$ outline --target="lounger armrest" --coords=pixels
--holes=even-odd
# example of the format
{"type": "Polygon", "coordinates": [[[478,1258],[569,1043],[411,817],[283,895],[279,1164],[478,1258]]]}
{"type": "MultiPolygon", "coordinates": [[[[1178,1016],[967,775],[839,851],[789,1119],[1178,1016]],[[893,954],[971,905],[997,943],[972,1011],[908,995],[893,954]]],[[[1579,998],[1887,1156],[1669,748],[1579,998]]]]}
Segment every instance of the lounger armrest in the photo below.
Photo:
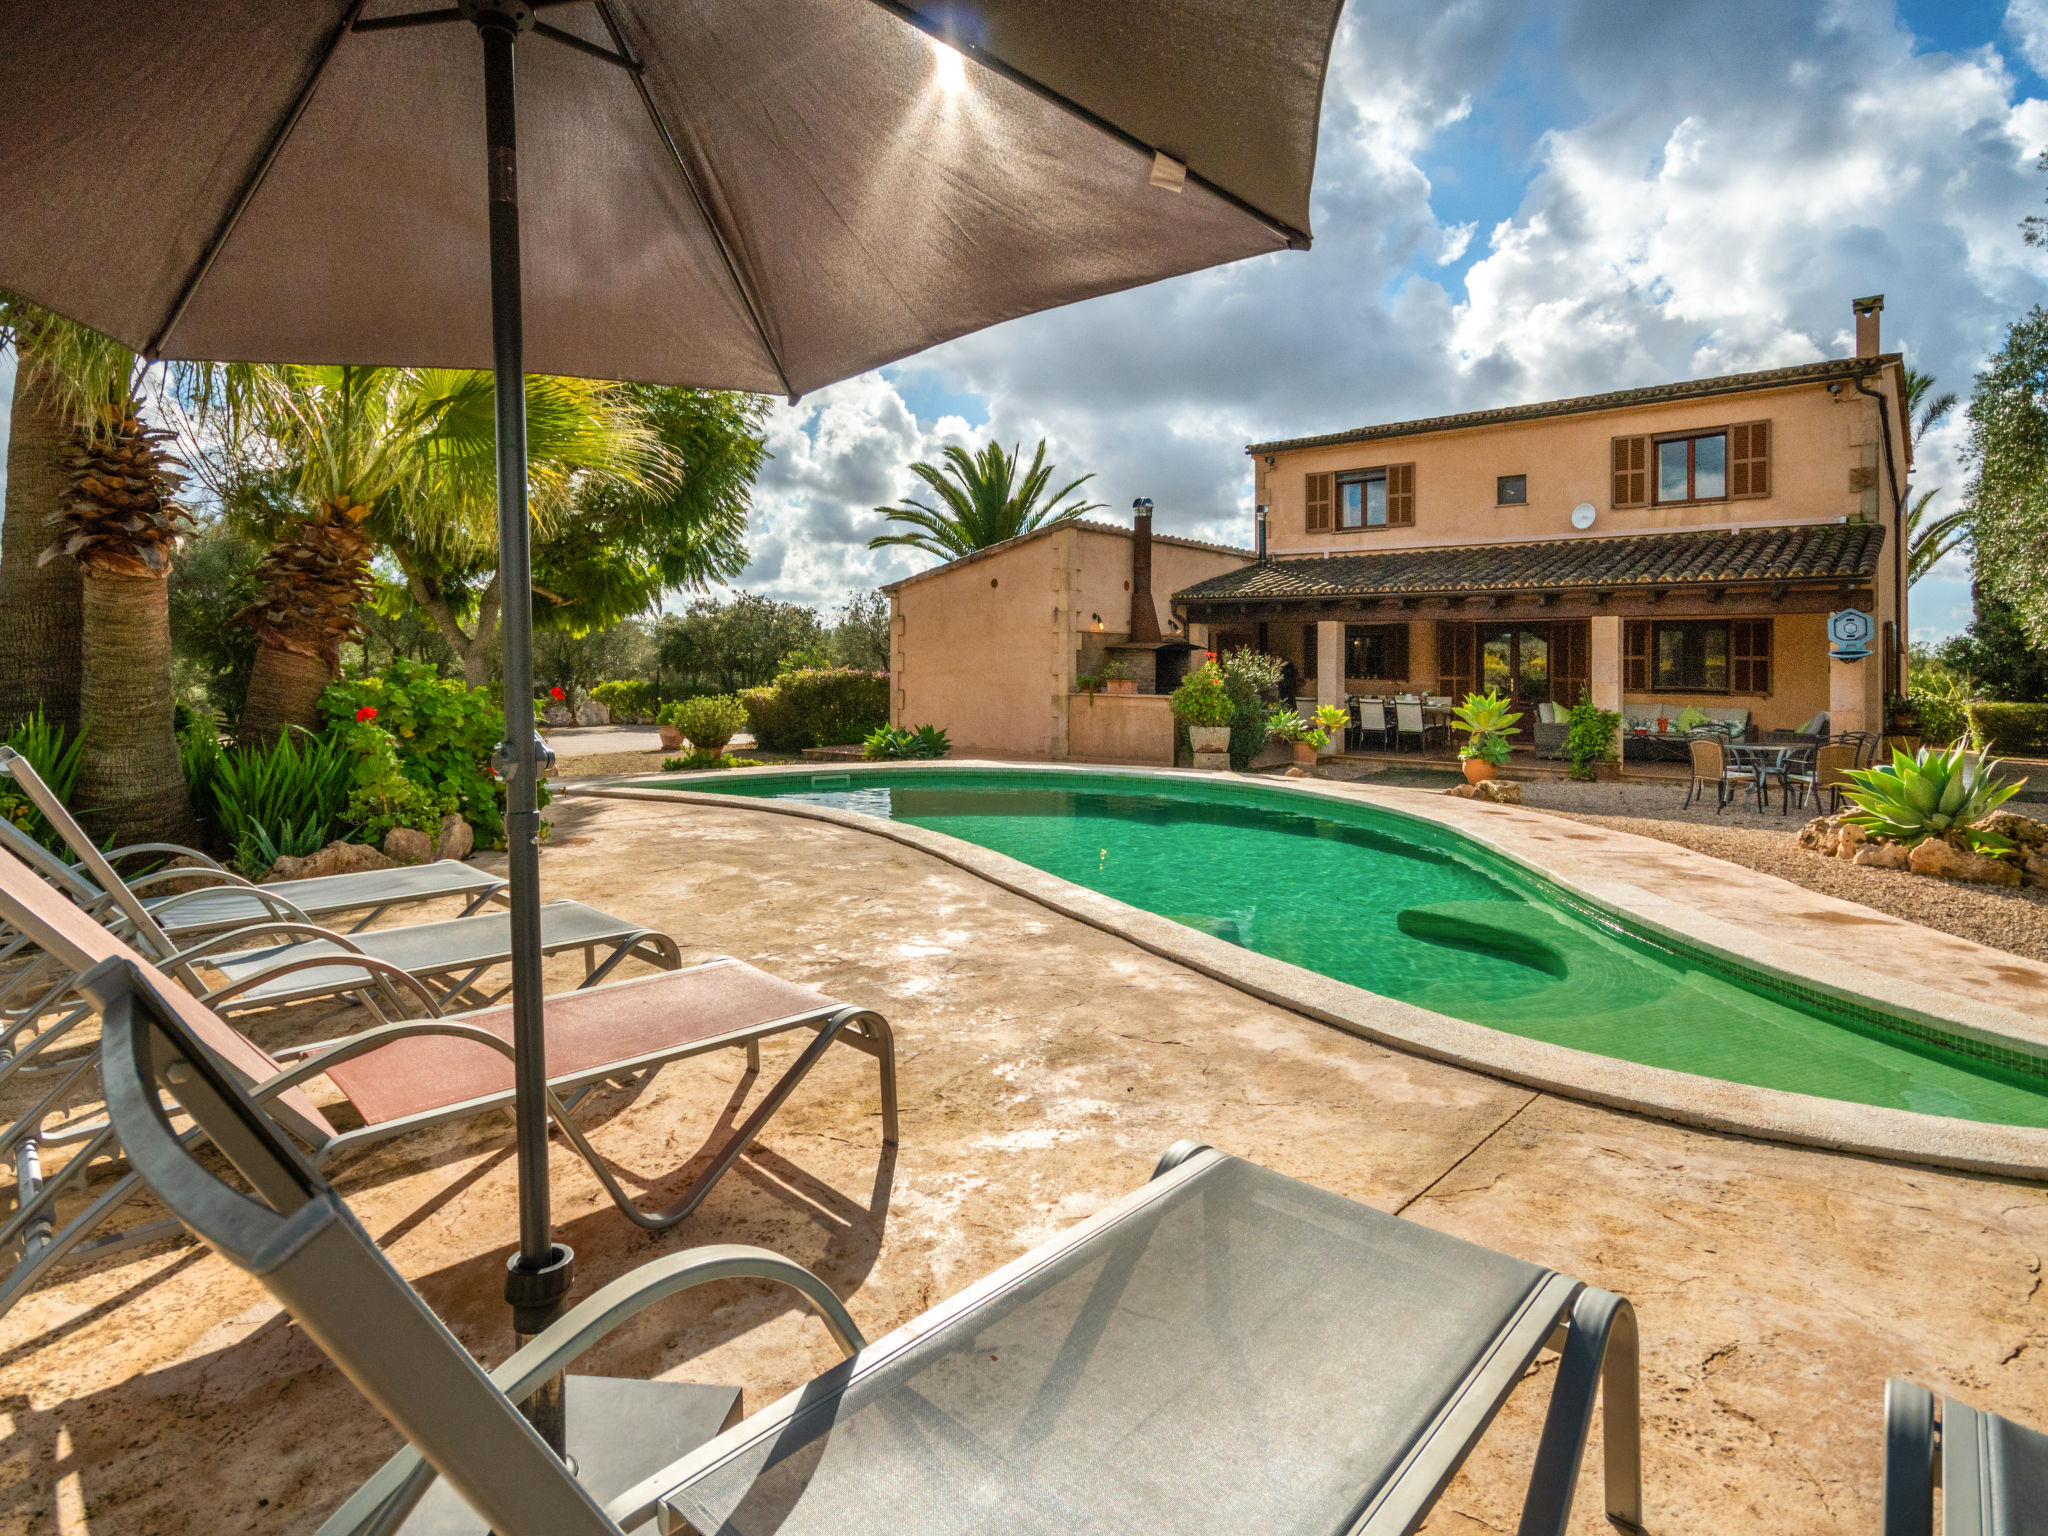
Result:
{"type": "Polygon", "coordinates": [[[258,937],[296,938],[327,941],[338,945],[352,957],[362,955],[361,946],[351,937],[307,921],[281,918],[251,924],[229,931],[211,935],[176,953],[171,963],[186,964],[224,950],[249,944],[258,937]]]}
{"type": "Polygon", "coordinates": [[[1611,1522],[1633,1530],[1642,1530],[1640,1449],[1639,1348],[1632,1304],[1619,1295],[1587,1285],[1575,1298],[1517,1536],[1565,1536],[1596,1397],[1602,1402],[1606,1512],[1611,1522]]]}
{"type": "Polygon", "coordinates": [[[179,880],[203,880],[212,882],[208,889],[217,889],[224,886],[255,889],[253,883],[229,871],[213,867],[168,866],[131,878],[127,882],[131,891],[139,892],[149,887],[179,880]]]}
{"type": "MultiPolygon", "coordinates": [[[[849,1357],[865,1345],[865,1339],[837,1296],[811,1271],[769,1250],[741,1245],[712,1245],[654,1260],[609,1283],[570,1311],[490,1373],[491,1380],[514,1402],[522,1401],[604,1337],[654,1303],[688,1288],[730,1278],[764,1279],[791,1287],[812,1304],[839,1346],[849,1357]]],[[[395,1455],[322,1525],[318,1536],[388,1536],[416,1501],[418,1491],[435,1474],[409,1445],[395,1455]]],[[[645,1522],[668,1483],[658,1472],[607,1505],[606,1514],[626,1529],[645,1522]]]]}
{"type": "Polygon", "coordinates": [[[492,1048],[509,1058],[516,1056],[512,1044],[484,1029],[443,1018],[431,1018],[422,1020],[408,1020],[375,1027],[308,1054],[291,1066],[249,1089],[250,1096],[259,1103],[325,1072],[329,1068],[404,1038],[431,1035],[446,1035],[469,1039],[492,1048]]]}
{"type": "Polygon", "coordinates": [[[380,958],[355,952],[340,956],[329,954],[288,958],[233,982],[202,994],[199,999],[202,1004],[212,1008],[285,975],[300,971],[344,967],[383,977],[412,994],[428,1011],[428,1020],[437,1020],[442,1016],[439,1004],[422,982],[398,965],[380,958]]]}
{"type": "Polygon", "coordinates": [[[198,850],[182,845],[171,843],[146,842],[124,846],[103,855],[111,865],[131,856],[150,854],[161,854],[198,860],[201,868],[227,873],[221,865],[198,850]]]}
{"type": "Polygon", "coordinates": [[[1928,1390],[1904,1379],[1888,1380],[1885,1391],[1885,1461],[1883,1473],[1883,1536],[1932,1536],[1935,1461],[1937,1440],[1935,1396],[1928,1390]]]}

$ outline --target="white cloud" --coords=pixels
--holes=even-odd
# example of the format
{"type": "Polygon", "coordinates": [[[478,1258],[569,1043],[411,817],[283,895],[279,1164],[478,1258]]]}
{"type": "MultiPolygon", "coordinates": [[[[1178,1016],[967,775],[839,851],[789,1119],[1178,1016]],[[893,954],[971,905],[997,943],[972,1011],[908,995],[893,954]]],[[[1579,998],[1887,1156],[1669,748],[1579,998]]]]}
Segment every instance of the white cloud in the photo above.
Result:
{"type": "Polygon", "coordinates": [[[2037,74],[2048,76],[2048,0],[2010,0],[2005,13],[2004,28],[2013,39],[2022,57],[2037,74]]]}

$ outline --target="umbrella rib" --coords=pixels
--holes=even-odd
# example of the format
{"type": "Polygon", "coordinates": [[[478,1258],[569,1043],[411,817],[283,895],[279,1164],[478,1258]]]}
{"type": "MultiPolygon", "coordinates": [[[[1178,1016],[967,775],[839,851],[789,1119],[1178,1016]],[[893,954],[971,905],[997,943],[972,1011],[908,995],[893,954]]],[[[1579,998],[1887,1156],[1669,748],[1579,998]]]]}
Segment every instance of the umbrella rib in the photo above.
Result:
{"type": "Polygon", "coordinates": [[[268,175],[284,145],[302,117],[342,41],[352,30],[367,0],[352,0],[312,73],[276,129],[257,164],[181,288],[161,327],[142,349],[142,356],[152,361],[158,358],[208,272],[268,175]]]}
{"type": "MultiPolygon", "coordinates": [[[[1088,125],[1151,157],[1165,152],[1158,146],[1150,145],[1118,125],[976,45],[951,36],[942,22],[928,18],[920,9],[897,0],[871,0],[881,9],[1088,125]]],[[[1191,167],[1184,166],[1185,178],[1257,220],[1284,238],[1291,249],[1308,250],[1312,237],[1238,195],[1214,183],[1191,167]]]]}
{"type": "Polygon", "coordinates": [[[729,277],[791,404],[800,397],[793,387],[720,226],[714,218],[684,158],[647,85],[643,69],[613,15],[608,0],[595,0],[595,7],[622,59],[629,62],[628,71],[653,125],[662,140],[706,229],[711,235],[729,277]]]}

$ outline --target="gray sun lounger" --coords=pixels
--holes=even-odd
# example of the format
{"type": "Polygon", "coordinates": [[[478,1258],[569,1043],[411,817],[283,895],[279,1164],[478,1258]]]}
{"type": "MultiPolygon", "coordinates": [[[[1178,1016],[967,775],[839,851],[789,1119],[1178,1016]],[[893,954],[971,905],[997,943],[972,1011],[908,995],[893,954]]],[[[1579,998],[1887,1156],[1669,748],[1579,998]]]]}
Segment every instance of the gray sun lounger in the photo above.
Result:
{"type": "MultiPolygon", "coordinates": [[[[551,1116],[627,1219],[651,1231],[673,1227],[696,1209],[832,1045],[845,1045],[877,1059],[883,1141],[896,1144],[898,1124],[893,1038],[883,1017],[727,958],[544,999],[551,1116]],[[668,1209],[649,1211],[634,1203],[576,1120],[574,1111],[587,1092],[710,1052],[743,1049],[748,1080],[760,1071],[762,1040],[807,1030],[813,1037],[668,1209]]],[[[11,862],[0,857],[0,913],[77,975],[81,1005],[97,1007],[82,977],[108,966],[131,968],[146,985],[161,984],[184,1028],[303,1145],[319,1168],[400,1135],[504,1108],[513,1101],[509,1008],[407,1021],[272,1055],[143,961],[126,943],[11,862]],[[341,1130],[306,1096],[301,1085],[324,1076],[362,1123],[341,1130]]],[[[19,1248],[21,1259],[0,1280],[0,1315],[56,1264],[99,1257],[174,1232],[175,1221],[150,1221],[104,1237],[92,1235],[143,1187],[132,1169],[95,1193],[85,1190],[92,1164],[124,1153],[114,1127],[103,1116],[70,1126],[48,1144],[78,1146],[68,1163],[45,1182],[36,1166],[18,1169],[16,1209],[0,1222],[0,1251],[19,1248]],[[87,1195],[83,1210],[60,1222],[59,1202],[73,1188],[87,1195]]],[[[17,1152],[18,1121],[0,1152],[17,1152]]]]}
{"type": "Polygon", "coordinates": [[[266,1286],[410,1444],[328,1520],[322,1536],[394,1531],[439,1474],[499,1536],[612,1536],[652,1519],[670,1536],[1214,1536],[1231,1531],[1401,1534],[1416,1528],[1543,1347],[1562,1351],[1522,1515],[1523,1536],[1563,1536],[1597,1397],[1604,1397],[1605,1498],[1611,1519],[1641,1526],[1637,1352],[1633,1314],[1624,1298],[1311,1187],[1190,1141],[1171,1149],[1148,1184],[871,1345],[822,1281],[767,1250],[719,1246],[663,1257],[605,1286],[488,1375],[407,1285],[341,1201],[133,968],[107,967],[88,981],[103,1010],[108,1108],[138,1172],[191,1230],[266,1286]],[[647,1305],[690,1286],[739,1274],[788,1284],[818,1310],[848,1358],[799,1389],[629,1486],[587,1488],[550,1453],[514,1405],[647,1305]],[[261,1198],[243,1195],[196,1159],[162,1107],[162,1089],[177,1102],[261,1198]]]}
{"type": "MultiPolygon", "coordinates": [[[[256,886],[195,850],[172,844],[136,844],[101,854],[25,757],[0,746],[0,772],[15,781],[65,841],[76,859],[98,858],[114,869],[127,857],[186,858],[199,861],[199,866],[165,869],[126,881],[166,932],[179,939],[214,933],[275,917],[313,923],[359,913],[349,931],[359,931],[391,909],[443,898],[464,899],[467,916],[503,891],[507,882],[501,877],[452,859],[379,871],[361,871],[256,886]],[[196,880],[210,882],[202,888],[164,895],[148,895],[151,885],[196,880]]],[[[35,852],[65,871],[82,887],[84,903],[112,901],[102,886],[94,886],[80,866],[65,863],[11,824],[0,823],[0,840],[49,875],[35,852]]]]}
{"type": "Polygon", "coordinates": [[[1940,1399],[1923,1387],[1895,1378],[1885,1388],[1884,1536],[1932,1536],[1936,1487],[1940,1488],[1941,1536],[2048,1536],[2048,1435],[1951,1399],[1940,1399]]]}

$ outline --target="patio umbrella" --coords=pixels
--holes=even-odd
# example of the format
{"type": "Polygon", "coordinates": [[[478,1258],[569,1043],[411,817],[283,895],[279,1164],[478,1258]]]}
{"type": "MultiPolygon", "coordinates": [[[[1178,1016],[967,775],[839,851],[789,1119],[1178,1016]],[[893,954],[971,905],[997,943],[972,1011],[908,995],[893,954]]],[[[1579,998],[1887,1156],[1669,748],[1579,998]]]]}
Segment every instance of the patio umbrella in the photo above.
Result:
{"type": "Polygon", "coordinates": [[[156,358],[494,367],[506,724],[499,760],[508,787],[521,1239],[507,1282],[521,1334],[541,1327],[570,1288],[572,1257],[551,1240],[540,998],[537,786],[543,752],[533,722],[522,374],[527,371],[797,395],[1011,317],[1257,254],[1307,246],[1318,109],[1340,0],[983,0],[922,6],[890,0],[463,0],[451,9],[420,9],[421,0],[44,0],[0,20],[0,285],[156,358]]]}

